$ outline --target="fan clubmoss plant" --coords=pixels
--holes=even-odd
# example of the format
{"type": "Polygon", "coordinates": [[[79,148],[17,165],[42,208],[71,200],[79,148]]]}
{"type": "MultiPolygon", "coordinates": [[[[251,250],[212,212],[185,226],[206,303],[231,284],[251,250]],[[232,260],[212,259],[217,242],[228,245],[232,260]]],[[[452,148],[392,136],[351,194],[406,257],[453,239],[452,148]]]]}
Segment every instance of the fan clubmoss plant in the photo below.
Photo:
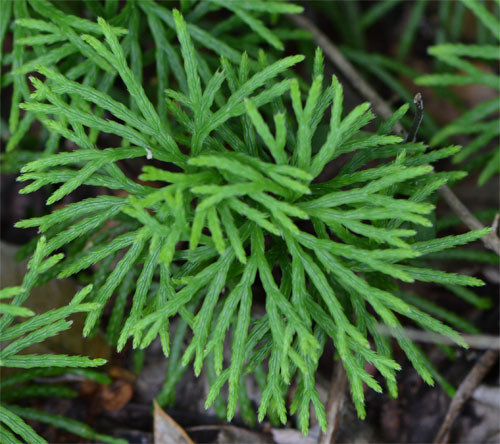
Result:
{"type": "MultiPolygon", "coordinates": [[[[482,286],[481,280],[429,268],[415,260],[481,238],[489,229],[424,241],[416,240],[417,228],[431,226],[432,198],[438,188],[465,175],[460,172],[433,172],[432,162],[459,152],[456,146],[431,151],[424,143],[411,143],[391,134],[392,126],[409,111],[406,104],[372,134],[362,129],[375,118],[366,102],[345,114],[342,87],[336,78],[324,79],[322,53],[316,52],[310,86],[291,70],[305,59],[298,55],[269,60],[265,52],[236,54],[219,45],[211,47],[221,58],[199,51],[192,41],[200,41],[199,29],[186,22],[182,14],[149,1],[137,2],[153,28],[157,46],[167,41],[176,57],[159,59],[155,65],[158,88],[156,107],[142,79],[142,66],[130,52],[130,36],[100,17],[96,24],[81,19],[80,34],[56,14],[52,22],[39,21],[36,28],[71,40],[69,46],[94,73],[92,79],[81,70],[71,75],[58,67],[50,49],[31,66],[40,74],[29,78],[34,89],[19,106],[48,129],[52,138],[68,140],[77,148],[71,151],[48,152],[23,166],[19,181],[32,181],[23,190],[24,194],[46,187],[51,193],[46,205],[53,205],[82,185],[102,187],[108,193],[54,209],[47,215],[18,222],[18,227],[38,227],[46,238],[45,255],[64,249],[66,258],[44,273],[44,280],[77,275],[98,264],[89,298],[94,307],[87,315],[83,334],[87,336],[104,327],[108,338],[121,352],[129,340],[135,349],[145,349],[158,337],[170,364],[166,384],[159,397],[163,403],[172,399],[173,384],[183,366],[191,366],[197,376],[206,367],[211,385],[206,407],[214,403],[230,421],[239,405],[245,419],[253,421],[244,380],[254,375],[263,388],[257,418],[270,414],[286,423],[288,412],[297,413],[300,429],[307,434],[311,402],[323,430],[326,426],[324,409],[314,385],[318,361],[328,340],[332,341],[347,373],[353,399],[360,418],[365,416],[363,383],[380,393],[381,383],[365,369],[368,362],[378,370],[392,396],[397,396],[396,372],[401,366],[392,358],[392,341],[378,326],[386,325],[423,379],[432,385],[434,370],[420,350],[403,334],[402,317],[427,330],[448,336],[461,346],[467,346],[459,333],[399,295],[398,283],[420,281],[459,286],[482,286]],[[121,80],[127,91],[121,95],[95,84],[111,77],[121,80]],[[139,178],[123,174],[123,160],[143,166],[139,178]],[[287,388],[294,380],[299,386],[288,409],[285,403],[287,388]],[[228,384],[228,402],[220,402],[220,389],[228,384]],[[231,344],[231,359],[224,360],[224,344],[231,344]],[[254,304],[265,304],[265,314],[257,315],[254,304]],[[171,341],[169,325],[175,317],[177,326],[171,341]],[[110,318],[103,322],[104,307],[112,306],[110,318]],[[165,34],[165,24],[175,31],[175,35],[165,34]],[[175,81],[165,86],[171,72],[175,81]]],[[[284,4],[270,2],[214,2],[230,6],[234,14],[277,46],[251,13],[284,4]]]]}

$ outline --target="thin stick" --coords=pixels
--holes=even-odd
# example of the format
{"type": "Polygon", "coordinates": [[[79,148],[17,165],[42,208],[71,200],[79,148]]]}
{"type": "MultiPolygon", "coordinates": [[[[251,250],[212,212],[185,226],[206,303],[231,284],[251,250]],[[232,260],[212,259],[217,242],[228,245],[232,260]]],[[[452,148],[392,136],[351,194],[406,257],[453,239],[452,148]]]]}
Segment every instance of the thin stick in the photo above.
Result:
{"type": "Polygon", "coordinates": [[[454,422],[466,401],[467,401],[486,374],[498,359],[498,350],[490,350],[485,352],[460,385],[450,405],[442,425],[434,441],[435,444],[444,444],[448,442],[451,428],[454,422]]]}
{"type": "Polygon", "coordinates": [[[188,432],[193,432],[211,430],[233,430],[238,427],[229,425],[219,424],[221,425],[214,424],[216,425],[210,425],[206,424],[208,425],[203,425],[188,427],[185,430],[188,432]]]}
{"type": "MultiPolygon", "coordinates": [[[[441,196],[469,229],[476,230],[484,228],[484,226],[468,209],[451,190],[448,186],[443,186],[438,190],[441,196]]],[[[490,233],[486,235],[481,239],[485,247],[495,252],[500,256],[500,240],[493,229],[490,233]]],[[[495,222],[492,228],[495,228],[495,222]]]]}
{"type": "MultiPolygon", "coordinates": [[[[417,342],[429,343],[447,345],[453,345],[456,343],[447,336],[431,332],[410,328],[398,328],[397,330],[407,338],[417,342]]],[[[465,334],[461,336],[469,346],[474,349],[493,350],[500,350],[500,337],[492,335],[469,335],[465,334]]],[[[394,336],[394,330],[384,325],[379,324],[376,329],[382,334],[388,336],[394,336]]]]}
{"type": "MultiPolygon", "coordinates": [[[[303,15],[288,15],[288,18],[300,27],[309,31],[318,45],[320,46],[326,55],[340,70],[362,96],[372,103],[374,109],[378,115],[386,119],[393,115],[390,107],[386,102],[362,77],[355,68],[343,55],[324,33],[318,29],[316,25],[303,15]]],[[[468,228],[473,230],[485,228],[471,213],[452,191],[449,187],[445,185],[439,190],[442,197],[468,228]]],[[[496,234],[493,231],[481,239],[485,246],[500,255],[500,240],[496,234]]],[[[401,124],[398,121],[395,125],[396,131],[401,134],[405,132],[401,124]]]]}
{"type": "Polygon", "coordinates": [[[338,424],[344,400],[347,383],[347,376],[342,364],[339,360],[335,366],[332,376],[328,398],[326,416],[327,414],[327,430],[325,433],[321,433],[318,440],[318,444],[330,444],[334,442],[335,436],[338,430],[338,424]]]}

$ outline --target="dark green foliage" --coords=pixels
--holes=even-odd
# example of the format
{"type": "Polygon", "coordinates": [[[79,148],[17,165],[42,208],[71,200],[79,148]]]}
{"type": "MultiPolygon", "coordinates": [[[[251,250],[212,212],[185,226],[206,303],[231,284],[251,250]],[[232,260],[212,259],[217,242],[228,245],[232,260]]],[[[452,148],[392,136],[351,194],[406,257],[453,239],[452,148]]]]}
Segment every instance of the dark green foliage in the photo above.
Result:
{"type": "Polygon", "coordinates": [[[28,443],[46,443],[45,439],[36,434],[32,428],[23,421],[32,419],[59,427],[77,435],[102,442],[119,443],[124,441],[96,433],[83,423],[55,415],[17,406],[13,403],[21,399],[44,397],[73,397],[77,395],[76,391],[64,385],[44,384],[29,384],[34,378],[55,376],[67,373],[75,373],[88,378],[95,379],[102,383],[110,383],[104,375],[84,368],[102,366],[106,361],[102,359],[90,359],[86,357],[61,355],[20,353],[25,349],[70,328],[72,322],[66,319],[72,314],[80,312],[89,312],[98,308],[95,303],[83,302],[92,290],[91,285],[84,288],[75,295],[69,305],[40,314],[36,314],[22,305],[28,297],[40,274],[46,273],[62,259],[61,253],[45,259],[46,240],[42,237],[28,266],[28,271],[21,286],[6,288],[0,291],[0,299],[14,298],[10,304],[0,303],[0,342],[6,344],[0,352],[0,367],[23,368],[10,376],[3,376],[0,382],[0,395],[2,402],[0,406],[0,435],[4,443],[16,443],[21,442],[13,435],[16,434],[28,443]],[[15,316],[27,317],[30,319],[11,325],[15,316]]]}
{"type": "MultiPolygon", "coordinates": [[[[500,158],[498,113],[500,106],[498,96],[470,108],[462,103],[454,86],[472,85],[471,91],[481,91],[483,86],[497,91],[500,87],[497,65],[500,57],[499,35],[500,23],[498,19],[499,1],[485,2],[473,0],[430,2],[426,0],[403,2],[396,0],[378,0],[361,14],[350,16],[347,12],[353,2],[336,2],[336,7],[326,8],[318,1],[313,7],[321,9],[335,20],[340,30],[343,45],[341,50],[360,69],[387,86],[391,92],[406,102],[411,102],[413,96],[406,85],[410,82],[432,87],[438,100],[448,102],[462,111],[462,115],[454,121],[440,128],[427,112],[424,117],[421,132],[430,142],[430,146],[440,146],[459,136],[466,136],[469,140],[462,150],[454,155],[453,162],[458,163],[469,171],[480,169],[478,184],[482,185],[500,172],[500,158]],[[368,29],[387,16],[393,8],[409,9],[409,16],[392,58],[384,54],[377,54],[367,48],[365,35],[368,29]],[[404,63],[405,59],[410,60],[413,55],[409,55],[412,47],[418,48],[418,26],[427,12],[435,34],[435,45],[428,48],[428,54],[435,58],[434,72],[425,75],[412,63],[404,63]],[[467,26],[476,29],[476,40],[464,42],[465,14],[472,15],[467,26]]],[[[410,127],[408,119],[402,119],[405,126],[410,127]]]]}
{"type": "MultiPolygon", "coordinates": [[[[485,35],[490,32],[495,44],[479,44],[475,45],[455,44],[441,44],[429,48],[429,53],[443,63],[463,72],[463,74],[448,73],[424,75],[416,79],[417,84],[441,86],[478,84],[500,91],[500,77],[498,73],[490,72],[465,60],[469,58],[479,61],[500,61],[500,20],[488,11],[481,3],[471,0],[461,0],[462,4],[472,11],[477,18],[480,29],[485,29],[485,35]]],[[[498,119],[498,113],[500,109],[500,97],[497,96],[480,104],[466,112],[457,119],[439,130],[431,139],[431,144],[443,144],[450,136],[463,135],[472,135],[472,141],[453,157],[454,162],[459,163],[476,155],[473,161],[474,166],[481,166],[482,170],[478,180],[479,185],[482,185],[494,175],[500,173],[500,148],[498,144],[500,133],[500,125],[498,119]],[[484,147],[492,147],[485,151],[484,147]]]]}

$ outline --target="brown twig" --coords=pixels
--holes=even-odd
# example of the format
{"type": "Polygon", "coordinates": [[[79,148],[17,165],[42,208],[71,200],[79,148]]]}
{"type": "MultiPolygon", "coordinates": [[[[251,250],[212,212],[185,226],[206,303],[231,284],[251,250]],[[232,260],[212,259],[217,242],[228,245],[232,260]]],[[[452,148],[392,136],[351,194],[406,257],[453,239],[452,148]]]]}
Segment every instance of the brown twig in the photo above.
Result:
{"type": "Polygon", "coordinates": [[[482,355],[482,356],[459,386],[457,391],[449,406],[448,411],[437,435],[434,441],[435,444],[442,444],[448,442],[450,431],[453,424],[463,406],[492,366],[494,365],[498,358],[499,354],[497,350],[489,350],[482,355]]]}
{"type": "MultiPolygon", "coordinates": [[[[441,196],[467,227],[472,230],[478,230],[484,228],[484,226],[468,209],[457,197],[447,185],[440,188],[439,192],[441,196]]],[[[494,229],[498,224],[493,223],[492,231],[488,235],[483,236],[482,241],[486,248],[488,248],[500,255],[500,240],[496,234],[494,229]]]]}
{"type": "MultiPolygon", "coordinates": [[[[316,25],[303,15],[289,15],[288,18],[301,28],[305,29],[311,33],[315,41],[322,49],[325,54],[340,70],[343,74],[351,83],[354,88],[364,97],[371,102],[376,113],[380,116],[386,119],[392,116],[391,108],[363,78],[357,71],[354,66],[350,63],[324,33],[318,29],[316,25]]],[[[474,230],[484,228],[477,218],[472,214],[450,189],[445,185],[439,190],[441,195],[450,207],[468,228],[474,230]]],[[[482,240],[485,246],[500,255],[500,240],[492,229],[492,232],[482,238],[482,240]]],[[[395,126],[396,131],[401,134],[404,133],[404,129],[398,121],[395,126]]]]}
{"type": "Polygon", "coordinates": [[[328,398],[326,414],[327,418],[327,430],[325,433],[321,433],[318,440],[318,444],[330,444],[334,442],[335,436],[338,430],[338,424],[344,400],[347,383],[347,376],[342,364],[339,360],[335,366],[332,376],[328,398]]]}
{"type": "MultiPolygon", "coordinates": [[[[454,345],[455,343],[452,339],[447,336],[431,332],[405,327],[397,330],[402,334],[413,341],[427,343],[450,345],[454,345]]],[[[474,349],[493,350],[500,350],[500,337],[492,335],[468,335],[466,334],[461,336],[469,346],[474,349]]],[[[377,329],[382,335],[393,336],[394,334],[394,330],[382,324],[378,324],[377,329]]]]}
{"type": "Polygon", "coordinates": [[[219,424],[205,424],[207,425],[203,425],[188,427],[185,430],[188,432],[194,432],[212,430],[232,430],[237,427],[231,425],[219,424]]]}

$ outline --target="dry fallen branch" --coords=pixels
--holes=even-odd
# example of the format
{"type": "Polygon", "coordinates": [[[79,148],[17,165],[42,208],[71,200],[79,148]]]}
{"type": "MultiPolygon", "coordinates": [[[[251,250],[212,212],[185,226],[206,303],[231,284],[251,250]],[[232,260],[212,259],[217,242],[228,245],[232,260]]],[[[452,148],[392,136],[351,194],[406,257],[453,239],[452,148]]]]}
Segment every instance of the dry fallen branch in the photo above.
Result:
{"type": "Polygon", "coordinates": [[[335,369],[332,375],[331,383],[328,397],[327,410],[327,430],[325,433],[321,433],[317,444],[328,444],[333,443],[336,434],[338,430],[338,425],[344,400],[347,383],[347,376],[342,364],[339,360],[335,365],[335,369]]]}
{"type": "MultiPolygon", "coordinates": [[[[484,228],[484,226],[468,209],[457,197],[448,186],[443,186],[439,191],[440,195],[468,228],[472,230],[478,230],[484,228]]],[[[498,214],[494,222],[490,233],[482,238],[482,241],[485,247],[495,252],[500,256],[500,240],[495,232],[498,224],[498,214]]]]}
{"type": "Polygon", "coordinates": [[[434,441],[435,444],[447,443],[452,426],[463,406],[472,394],[481,381],[497,360],[499,354],[498,350],[490,350],[485,352],[460,385],[453,399],[450,404],[449,408],[441,427],[434,441]]]}
{"type": "MultiPolygon", "coordinates": [[[[412,341],[446,345],[453,345],[455,344],[449,337],[435,333],[411,328],[406,328],[402,329],[399,329],[399,332],[412,341]]],[[[463,338],[471,348],[475,349],[496,350],[500,350],[500,337],[492,335],[462,335],[463,338]]],[[[391,329],[384,325],[379,325],[378,329],[380,333],[389,336],[393,336],[391,329]]]]}

